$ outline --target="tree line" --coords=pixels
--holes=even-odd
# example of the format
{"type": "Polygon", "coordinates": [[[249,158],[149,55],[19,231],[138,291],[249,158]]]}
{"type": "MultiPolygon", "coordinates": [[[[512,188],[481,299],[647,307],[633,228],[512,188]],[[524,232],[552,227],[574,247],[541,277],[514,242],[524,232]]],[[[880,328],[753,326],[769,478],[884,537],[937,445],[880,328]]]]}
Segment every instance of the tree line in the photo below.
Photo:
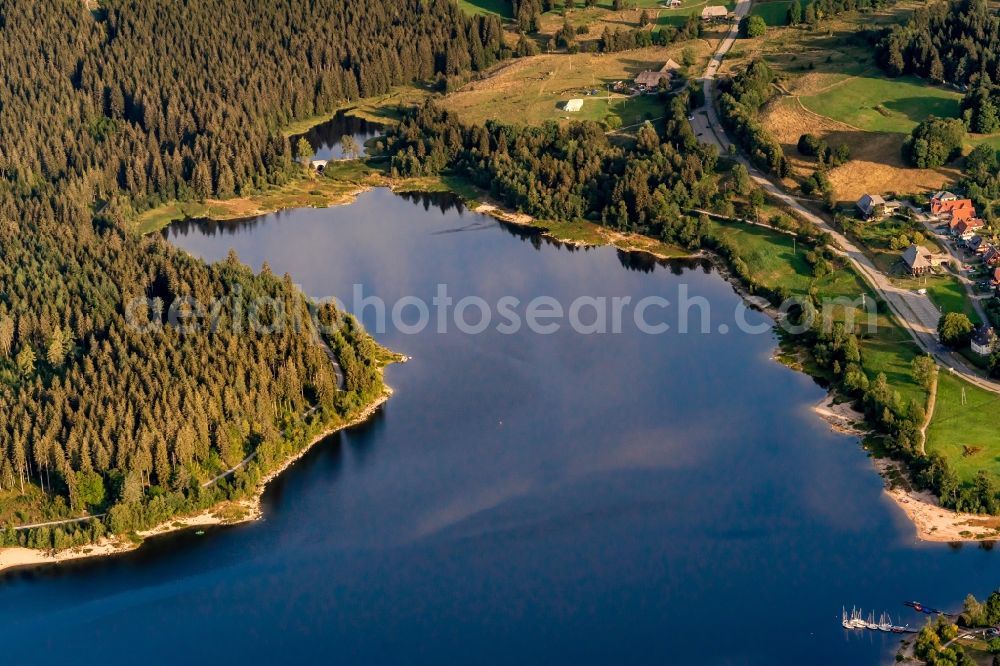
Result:
{"type": "Polygon", "coordinates": [[[756,166],[783,178],[791,171],[780,143],[764,126],[759,117],[759,110],[777,94],[772,84],[777,80],[773,70],[763,60],[757,59],[732,76],[720,82],[719,112],[721,120],[738,144],[742,146],[756,166]]]}

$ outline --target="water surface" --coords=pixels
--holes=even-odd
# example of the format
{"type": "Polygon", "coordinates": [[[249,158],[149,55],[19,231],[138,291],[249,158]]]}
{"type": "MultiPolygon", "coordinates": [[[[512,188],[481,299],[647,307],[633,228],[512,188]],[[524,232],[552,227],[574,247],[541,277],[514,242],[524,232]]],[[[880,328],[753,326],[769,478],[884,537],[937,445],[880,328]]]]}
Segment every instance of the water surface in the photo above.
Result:
{"type": "MultiPolygon", "coordinates": [[[[0,629],[5,663],[103,663],[206,661],[256,663],[322,659],[334,663],[418,663],[876,664],[891,660],[897,640],[889,635],[844,631],[839,625],[842,604],[889,611],[902,623],[922,620],[900,604],[910,598],[955,608],[968,591],[983,596],[996,586],[1000,569],[996,555],[971,544],[960,548],[916,543],[911,525],[881,492],[881,482],[855,438],[833,433],[809,409],[824,393],[812,380],[773,361],[773,334],[645,335],[627,326],[621,335],[505,333],[381,333],[379,340],[414,359],[386,373],[397,394],[370,423],[327,439],[270,486],[265,496],[265,520],[251,525],[168,536],[120,558],[7,575],[0,587],[0,629]]],[[[581,296],[669,296],[686,284],[725,323],[742,303],[729,285],[705,263],[661,264],[611,249],[569,250],[431,197],[405,198],[377,189],[347,207],[279,213],[242,223],[188,223],[168,229],[169,240],[208,260],[221,260],[232,246],[245,263],[288,273],[310,294],[350,302],[354,283],[392,303],[413,294],[429,301],[443,282],[454,298],[550,295],[565,303],[581,296]]],[[[764,314],[749,312],[748,323],[768,324],[764,314]]],[[[378,314],[371,308],[360,314],[374,328],[378,314]]]]}
{"type": "Polygon", "coordinates": [[[337,160],[352,157],[362,157],[367,155],[366,142],[382,133],[382,126],[348,114],[344,110],[340,110],[329,120],[313,127],[304,134],[289,137],[293,149],[300,138],[306,138],[314,150],[314,159],[337,160]],[[357,154],[349,155],[345,154],[343,139],[346,136],[351,137],[357,150],[357,154]]]}

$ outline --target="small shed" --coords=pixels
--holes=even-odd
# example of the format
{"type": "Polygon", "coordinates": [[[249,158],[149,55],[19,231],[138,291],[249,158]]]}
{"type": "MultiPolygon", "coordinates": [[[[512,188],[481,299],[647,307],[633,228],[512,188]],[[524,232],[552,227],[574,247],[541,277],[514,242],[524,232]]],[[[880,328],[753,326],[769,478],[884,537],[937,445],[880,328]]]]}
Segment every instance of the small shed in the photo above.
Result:
{"type": "Polygon", "coordinates": [[[573,98],[564,103],[564,110],[568,112],[577,112],[581,110],[583,105],[583,99],[579,98],[573,98]]]}

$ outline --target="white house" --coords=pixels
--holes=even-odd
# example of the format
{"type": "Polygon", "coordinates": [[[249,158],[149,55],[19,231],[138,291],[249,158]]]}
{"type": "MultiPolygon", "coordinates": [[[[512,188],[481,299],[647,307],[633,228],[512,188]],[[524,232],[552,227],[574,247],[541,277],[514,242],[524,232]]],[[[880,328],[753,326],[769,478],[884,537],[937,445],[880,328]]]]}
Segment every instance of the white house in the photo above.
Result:
{"type": "Polygon", "coordinates": [[[987,324],[983,324],[976,328],[971,341],[971,347],[973,352],[981,356],[990,356],[997,347],[997,335],[993,327],[987,324]]]}
{"type": "Polygon", "coordinates": [[[564,105],[564,110],[568,112],[577,112],[581,110],[583,105],[583,99],[578,98],[574,98],[567,101],[564,105]]]}

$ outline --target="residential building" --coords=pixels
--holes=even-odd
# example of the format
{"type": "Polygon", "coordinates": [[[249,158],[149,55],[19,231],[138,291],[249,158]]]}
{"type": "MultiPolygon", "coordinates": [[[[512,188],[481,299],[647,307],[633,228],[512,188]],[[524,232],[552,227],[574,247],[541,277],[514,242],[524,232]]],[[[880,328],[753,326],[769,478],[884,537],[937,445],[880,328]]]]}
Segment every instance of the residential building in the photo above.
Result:
{"type": "Polygon", "coordinates": [[[943,221],[949,221],[958,216],[962,218],[972,217],[976,216],[976,211],[972,201],[969,199],[956,199],[932,199],[931,204],[930,211],[932,215],[943,221]]]}
{"type": "Polygon", "coordinates": [[[971,347],[973,352],[981,356],[988,356],[992,354],[996,348],[998,339],[995,329],[988,324],[982,324],[975,329],[971,341],[971,347]]]}
{"type": "Polygon", "coordinates": [[[965,240],[971,240],[975,235],[978,230],[983,228],[985,224],[981,219],[974,218],[962,219],[952,225],[952,233],[958,238],[965,240]]]}
{"type": "Polygon", "coordinates": [[[991,245],[983,255],[983,261],[986,266],[991,267],[995,267],[1000,266],[1000,250],[994,246],[991,245]]]}
{"type": "Polygon", "coordinates": [[[879,220],[889,215],[895,214],[900,207],[899,201],[887,200],[880,195],[864,194],[857,202],[857,207],[864,220],[879,220]]]}
{"type": "Polygon", "coordinates": [[[944,256],[933,253],[924,246],[916,245],[911,245],[903,254],[903,259],[910,273],[914,276],[924,275],[930,273],[934,268],[938,267],[948,259],[944,256]]]}

